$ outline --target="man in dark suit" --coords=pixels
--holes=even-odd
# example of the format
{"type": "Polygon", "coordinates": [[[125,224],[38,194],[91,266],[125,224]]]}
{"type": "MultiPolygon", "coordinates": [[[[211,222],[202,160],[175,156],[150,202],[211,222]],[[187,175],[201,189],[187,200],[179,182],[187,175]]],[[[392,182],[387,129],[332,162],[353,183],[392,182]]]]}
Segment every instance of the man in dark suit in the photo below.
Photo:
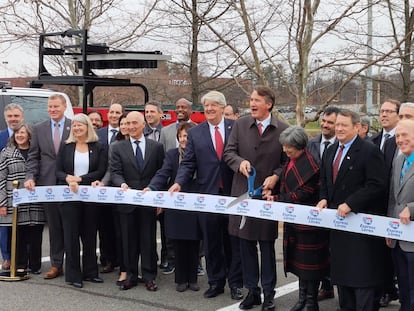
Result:
{"type": "MultiPolygon", "coordinates": [[[[7,126],[8,127],[0,132],[0,151],[5,148],[7,144],[9,139],[12,135],[16,126],[20,124],[24,120],[23,116],[24,112],[22,107],[18,104],[10,103],[4,109],[4,116],[7,126]]],[[[2,255],[3,260],[2,267],[3,270],[8,270],[10,267],[11,252],[10,248],[11,228],[10,226],[0,226],[0,247],[2,255]]]]}
{"type": "MultiPolygon", "coordinates": [[[[112,186],[121,187],[125,192],[128,188],[137,189],[143,189],[150,183],[151,179],[162,166],[164,157],[164,152],[163,147],[160,143],[147,139],[143,135],[143,130],[145,126],[145,121],[143,116],[140,112],[131,111],[126,118],[130,139],[120,141],[111,147],[112,152],[110,162],[110,167],[112,186]]],[[[158,290],[155,281],[157,273],[156,242],[156,211],[154,208],[134,205],[119,205],[118,210],[120,214],[121,231],[123,242],[123,251],[125,264],[127,272],[127,278],[120,287],[121,290],[127,290],[137,285],[138,281],[138,260],[140,254],[141,256],[141,271],[147,290],[152,291],[158,290]]]]}
{"type": "MultiPolygon", "coordinates": [[[[398,124],[395,132],[396,142],[401,154],[395,158],[391,174],[390,189],[390,193],[388,207],[388,216],[399,219],[403,226],[411,223],[414,219],[414,167],[412,164],[414,157],[414,120],[401,120],[398,124]]],[[[399,296],[401,305],[399,310],[404,311],[409,311],[414,310],[414,286],[412,280],[414,273],[414,243],[406,241],[391,239],[386,238],[387,244],[392,250],[395,269],[397,276],[399,291],[399,296]]]]}
{"type": "MultiPolygon", "coordinates": [[[[226,103],[224,95],[217,91],[210,91],[201,98],[204,109],[204,113],[207,121],[189,130],[187,146],[174,183],[168,190],[172,192],[181,191],[181,186],[190,181],[195,173],[196,178],[194,191],[202,193],[228,195],[230,194],[233,173],[222,158],[224,148],[233,126],[234,120],[224,119],[223,114],[226,103]]],[[[229,267],[228,279],[232,299],[242,299],[241,289],[242,285],[238,240],[231,241],[231,252],[228,246],[228,216],[220,214],[206,213],[201,213],[199,217],[203,237],[209,288],[204,294],[204,298],[212,298],[223,293],[226,281],[227,267],[229,267]],[[231,262],[230,267],[227,261],[231,255],[231,262]]]]}
{"type": "MultiPolygon", "coordinates": [[[[66,99],[61,95],[56,94],[49,97],[48,102],[48,112],[50,119],[37,124],[33,128],[33,133],[27,160],[27,166],[26,179],[24,186],[29,190],[33,190],[36,185],[43,186],[56,185],[56,156],[60,146],[69,136],[71,120],[64,117],[64,113],[66,108],[66,99]]],[[[63,274],[63,265],[64,249],[63,230],[61,216],[56,204],[44,204],[49,230],[50,251],[51,269],[44,276],[45,279],[53,279],[63,274]]]]}
{"type": "MultiPolygon", "coordinates": [[[[115,230],[115,224],[114,217],[116,217],[113,212],[113,206],[109,204],[101,204],[99,209],[98,222],[99,245],[100,253],[100,261],[102,265],[101,273],[111,273],[117,265],[115,230]]],[[[108,126],[100,129],[96,131],[100,142],[105,146],[105,151],[109,152],[109,145],[114,141],[116,136],[119,131],[119,120],[124,110],[120,104],[114,103],[109,107],[108,114],[108,126]]],[[[106,185],[110,186],[111,184],[106,185]]]]}
{"type": "MultiPolygon", "coordinates": [[[[361,139],[358,135],[360,118],[357,113],[347,110],[343,110],[338,113],[336,121],[336,137],[338,141],[326,151],[322,159],[321,172],[320,200],[316,206],[321,209],[328,208],[337,210],[338,221],[344,221],[350,212],[374,214],[385,214],[384,207],[382,203],[385,199],[385,172],[383,156],[376,146],[371,143],[361,139]]],[[[340,310],[345,311],[353,310],[357,311],[378,310],[378,291],[383,284],[383,238],[337,230],[331,230],[330,237],[331,263],[331,275],[332,283],[337,285],[338,289],[340,310]]]]}
{"type": "MultiPolygon", "coordinates": [[[[400,107],[400,101],[392,99],[387,99],[381,106],[379,114],[379,121],[383,129],[378,133],[372,136],[370,139],[383,153],[386,167],[386,176],[387,186],[386,190],[388,194],[389,185],[388,181],[391,174],[391,170],[394,157],[396,153],[395,129],[399,120],[398,114],[400,107]]],[[[385,281],[383,290],[381,295],[380,302],[380,307],[387,307],[391,300],[398,300],[398,291],[396,287],[395,276],[391,254],[391,250],[385,244],[384,257],[384,265],[383,269],[385,273],[385,281]]],[[[385,208],[387,209],[387,200],[384,201],[385,208]]]]}
{"type": "MultiPolygon", "coordinates": [[[[307,148],[319,166],[321,164],[321,160],[324,153],[327,148],[335,143],[336,139],[335,134],[335,124],[337,115],[339,111],[338,107],[331,106],[326,108],[322,116],[321,123],[321,134],[309,140],[308,143],[307,148]]],[[[318,302],[326,299],[334,298],[334,289],[330,281],[330,277],[327,277],[321,281],[321,286],[318,295],[318,302]]]]}
{"type": "Polygon", "coordinates": [[[335,134],[335,124],[337,115],[340,110],[336,107],[331,106],[326,108],[322,116],[320,127],[321,127],[321,134],[309,140],[308,143],[307,148],[317,162],[319,164],[320,164],[324,151],[336,141],[335,134]]]}
{"type": "MultiPolygon", "coordinates": [[[[239,196],[247,191],[247,178],[253,165],[256,170],[255,188],[263,185],[267,193],[275,187],[282,169],[281,165],[287,160],[279,140],[280,133],[289,126],[280,121],[271,114],[275,101],[275,94],[271,89],[265,86],[256,86],[250,97],[250,103],[251,115],[241,117],[236,121],[225,150],[223,158],[235,174],[233,179],[231,196],[239,196]]],[[[250,291],[238,308],[243,309],[250,309],[255,305],[261,305],[261,290],[258,286],[260,268],[261,270],[261,283],[264,295],[264,301],[261,308],[267,311],[275,309],[274,300],[276,276],[275,241],[278,235],[278,223],[273,221],[259,219],[250,217],[229,216],[229,234],[240,238],[240,247],[244,286],[250,291]],[[257,243],[260,247],[261,263],[259,270],[257,243]]]]}

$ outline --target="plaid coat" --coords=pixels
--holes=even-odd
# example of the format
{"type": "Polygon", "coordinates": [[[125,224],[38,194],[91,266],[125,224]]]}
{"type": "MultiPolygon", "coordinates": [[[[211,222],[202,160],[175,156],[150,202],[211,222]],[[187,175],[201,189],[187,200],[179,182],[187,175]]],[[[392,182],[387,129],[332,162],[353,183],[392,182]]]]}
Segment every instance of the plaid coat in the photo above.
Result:
{"type": "MultiPolygon", "coordinates": [[[[19,188],[23,188],[23,184],[25,180],[26,166],[26,161],[17,148],[13,146],[8,146],[0,153],[0,206],[7,206],[7,216],[0,216],[0,225],[11,226],[12,222],[12,215],[13,209],[12,204],[13,190],[13,186],[12,182],[15,180],[19,180],[19,188]]],[[[38,204],[23,204],[18,207],[18,225],[24,225],[45,224],[46,221],[44,211],[42,206],[38,204]]]]}
{"type": "MultiPolygon", "coordinates": [[[[305,280],[319,280],[328,275],[330,266],[329,263],[329,231],[325,229],[311,226],[287,223],[284,224],[283,248],[285,273],[290,272],[305,280]]],[[[319,190],[319,167],[310,153],[306,150],[296,159],[284,166],[281,176],[280,191],[279,195],[275,196],[278,201],[295,203],[306,205],[314,205],[318,202],[319,190]]]]}

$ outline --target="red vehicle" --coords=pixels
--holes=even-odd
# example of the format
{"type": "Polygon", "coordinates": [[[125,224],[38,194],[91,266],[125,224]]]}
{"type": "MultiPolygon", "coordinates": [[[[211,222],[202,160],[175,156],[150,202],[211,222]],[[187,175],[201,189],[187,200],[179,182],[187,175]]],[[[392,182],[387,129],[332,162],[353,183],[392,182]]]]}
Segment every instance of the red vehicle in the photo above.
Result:
{"type": "MultiPolygon", "coordinates": [[[[176,122],[176,115],[174,110],[166,110],[163,115],[162,118],[162,126],[166,126],[172,123],[176,122]]],[[[109,107],[88,107],[88,112],[91,111],[98,111],[102,114],[103,120],[103,126],[107,126],[108,124],[107,114],[109,109],[109,107]]],[[[206,120],[203,112],[199,111],[193,111],[191,116],[191,120],[196,123],[198,124],[203,122],[206,120]]],[[[73,110],[74,114],[82,113],[84,108],[80,107],[73,107],[73,110]]],[[[142,107],[138,107],[138,109],[128,108],[126,108],[127,111],[131,111],[136,110],[141,111],[139,112],[144,113],[144,112],[142,107]]]]}

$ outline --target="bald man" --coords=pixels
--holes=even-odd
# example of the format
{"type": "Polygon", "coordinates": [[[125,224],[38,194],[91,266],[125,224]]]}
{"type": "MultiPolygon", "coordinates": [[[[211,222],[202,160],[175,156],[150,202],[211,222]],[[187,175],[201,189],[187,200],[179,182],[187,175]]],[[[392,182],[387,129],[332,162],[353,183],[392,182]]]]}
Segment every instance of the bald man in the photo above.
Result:
{"type": "MultiPolygon", "coordinates": [[[[414,120],[405,119],[398,122],[395,132],[396,143],[401,153],[394,159],[390,184],[390,189],[388,209],[388,216],[399,219],[403,227],[411,223],[414,218],[414,194],[413,190],[414,186],[414,167],[412,163],[414,159],[414,120]]],[[[414,285],[411,278],[414,274],[414,243],[410,242],[392,239],[386,239],[388,246],[392,248],[393,260],[398,282],[399,294],[399,298],[401,305],[400,310],[405,311],[414,310],[414,285]]]]}
{"type": "MultiPolygon", "coordinates": [[[[162,165],[164,157],[164,152],[163,145],[159,143],[144,137],[143,130],[146,124],[143,115],[135,111],[131,111],[126,118],[129,135],[129,139],[119,141],[111,146],[112,154],[110,161],[110,168],[112,185],[116,187],[120,187],[125,191],[130,188],[135,189],[143,189],[150,183],[151,179],[162,165]]],[[[141,271],[147,290],[156,292],[157,288],[155,281],[157,270],[156,243],[156,210],[153,208],[134,205],[119,205],[118,210],[120,214],[121,232],[123,244],[124,263],[127,271],[127,278],[120,287],[121,290],[127,290],[137,285],[138,281],[138,265],[139,253],[141,256],[141,271]]]]}

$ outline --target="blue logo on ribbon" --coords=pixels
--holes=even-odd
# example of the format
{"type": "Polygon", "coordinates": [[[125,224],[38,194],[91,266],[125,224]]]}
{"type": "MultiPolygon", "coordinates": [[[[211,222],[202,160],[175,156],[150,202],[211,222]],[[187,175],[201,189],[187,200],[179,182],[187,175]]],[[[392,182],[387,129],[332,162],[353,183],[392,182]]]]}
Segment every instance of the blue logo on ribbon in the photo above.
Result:
{"type": "Polygon", "coordinates": [[[390,227],[395,230],[399,228],[400,224],[399,221],[390,221],[389,224],[390,227]]]}
{"type": "Polygon", "coordinates": [[[362,218],[364,219],[363,220],[364,224],[369,225],[371,225],[373,221],[372,217],[366,216],[362,218]]]}
{"type": "Polygon", "coordinates": [[[285,211],[290,214],[294,212],[294,206],[285,206],[285,211]]]}

